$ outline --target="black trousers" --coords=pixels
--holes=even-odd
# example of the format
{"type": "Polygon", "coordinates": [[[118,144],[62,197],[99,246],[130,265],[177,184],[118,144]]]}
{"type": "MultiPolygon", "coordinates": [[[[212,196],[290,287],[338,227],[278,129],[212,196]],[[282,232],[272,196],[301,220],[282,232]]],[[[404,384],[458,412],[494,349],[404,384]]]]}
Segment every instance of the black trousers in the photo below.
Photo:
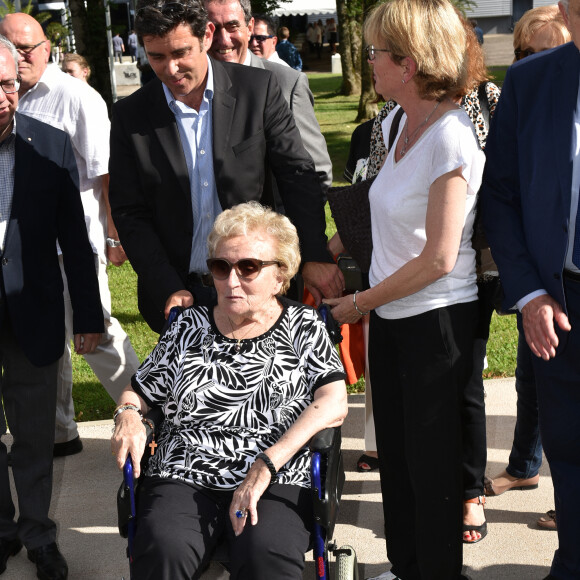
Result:
{"type": "Polygon", "coordinates": [[[557,515],[559,547],[555,552],[550,574],[558,580],[575,580],[580,578],[580,529],[578,525],[580,512],[580,415],[580,282],[565,278],[564,285],[569,321],[573,330],[566,332],[556,329],[560,341],[555,358],[545,361],[533,355],[533,364],[536,380],[540,432],[545,454],[549,464],[554,488],[555,507],[557,515]]]}
{"type": "Polygon", "coordinates": [[[484,481],[487,459],[485,400],[484,386],[482,377],[491,320],[500,287],[499,276],[492,279],[478,282],[478,312],[473,351],[473,366],[471,375],[463,391],[462,419],[463,439],[463,459],[464,499],[468,500],[484,494],[484,481]]]}
{"type": "Polygon", "coordinates": [[[137,529],[134,547],[133,576],[141,580],[189,580],[200,577],[216,545],[224,538],[228,545],[231,580],[269,580],[280,578],[301,580],[304,567],[304,554],[309,548],[312,519],[312,493],[310,489],[287,485],[272,485],[258,502],[258,523],[253,527],[248,520],[240,537],[234,535],[228,513],[232,492],[218,492],[200,489],[178,480],[155,478],[146,478],[140,489],[137,512],[137,529]]]}
{"type": "Polygon", "coordinates": [[[477,301],[436,309],[416,316],[395,320],[385,320],[372,313],[370,321],[369,360],[378,452],[388,557],[394,574],[406,580],[452,580],[461,577],[462,559],[462,505],[463,499],[461,413],[462,391],[470,376],[473,359],[473,340],[477,316],[477,301]]]}
{"type": "Polygon", "coordinates": [[[14,439],[11,451],[13,476],[18,497],[19,511],[18,521],[14,522],[15,508],[10,489],[6,446],[0,440],[0,539],[12,539],[18,536],[29,550],[56,541],[56,525],[48,516],[52,491],[52,476],[58,361],[42,367],[35,367],[23,353],[12,333],[9,322],[5,318],[0,331],[0,364],[3,372],[0,384],[0,437],[7,432],[6,419],[14,439]]]}

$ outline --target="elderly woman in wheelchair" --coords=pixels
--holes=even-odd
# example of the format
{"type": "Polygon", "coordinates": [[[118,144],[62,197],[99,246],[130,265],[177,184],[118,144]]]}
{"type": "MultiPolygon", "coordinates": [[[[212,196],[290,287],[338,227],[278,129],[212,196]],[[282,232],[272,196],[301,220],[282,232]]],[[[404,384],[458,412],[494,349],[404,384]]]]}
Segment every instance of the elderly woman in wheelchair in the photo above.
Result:
{"type": "Polygon", "coordinates": [[[231,579],[303,578],[304,554],[308,549],[313,516],[307,443],[319,430],[340,425],[347,413],[343,367],[317,311],[282,297],[300,264],[297,232],[288,219],[252,201],[221,213],[208,239],[208,269],[213,277],[218,299],[216,307],[195,307],[185,310],[170,327],[124,391],[116,415],[112,449],[120,469],[130,454],[138,478],[146,439],[142,416],[149,408],[162,407],[165,417],[157,440],[158,446],[138,490],[137,521],[132,567],[134,579],[173,580],[199,578],[218,541],[227,541],[231,579]]]}

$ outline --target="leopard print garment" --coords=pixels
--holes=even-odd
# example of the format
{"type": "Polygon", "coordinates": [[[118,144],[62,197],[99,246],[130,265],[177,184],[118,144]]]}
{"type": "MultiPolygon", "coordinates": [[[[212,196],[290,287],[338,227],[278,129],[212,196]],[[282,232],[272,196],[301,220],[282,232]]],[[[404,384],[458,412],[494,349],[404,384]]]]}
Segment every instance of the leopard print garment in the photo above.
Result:
{"type": "MultiPolygon", "coordinates": [[[[397,105],[394,101],[390,100],[383,107],[375,119],[371,135],[371,141],[370,154],[366,177],[368,179],[378,174],[382,166],[387,155],[387,151],[382,130],[382,122],[397,105]]],[[[485,145],[488,131],[485,125],[478,96],[478,90],[474,89],[462,99],[461,105],[465,110],[474,124],[479,142],[482,149],[485,149],[485,145]]],[[[500,94],[500,89],[493,83],[487,82],[485,86],[490,112],[490,119],[494,114],[500,94]]]]}

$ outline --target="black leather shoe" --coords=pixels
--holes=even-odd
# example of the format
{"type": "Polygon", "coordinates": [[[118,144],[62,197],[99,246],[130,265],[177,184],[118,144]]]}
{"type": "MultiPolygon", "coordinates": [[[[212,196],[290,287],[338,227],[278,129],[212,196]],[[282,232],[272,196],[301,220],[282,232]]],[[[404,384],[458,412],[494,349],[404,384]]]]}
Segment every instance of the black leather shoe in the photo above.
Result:
{"type": "Polygon", "coordinates": [[[28,558],[36,564],[37,576],[40,580],[66,580],[68,576],[68,566],[64,558],[57,547],[56,543],[51,543],[32,550],[28,550],[28,558]]]}
{"type": "Polygon", "coordinates": [[[79,453],[83,450],[83,445],[79,435],[76,438],[70,441],[61,443],[54,443],[53,457],[61,457],[73,455],[79,453]]]}
{"type": "Polygon", "coordinates": [[[0,575],[6,570],[6,565],[9,557],[16,555],[20,551],[22,547],[22,543],[17,539],[9,540],[0,538],[0,575]]]}

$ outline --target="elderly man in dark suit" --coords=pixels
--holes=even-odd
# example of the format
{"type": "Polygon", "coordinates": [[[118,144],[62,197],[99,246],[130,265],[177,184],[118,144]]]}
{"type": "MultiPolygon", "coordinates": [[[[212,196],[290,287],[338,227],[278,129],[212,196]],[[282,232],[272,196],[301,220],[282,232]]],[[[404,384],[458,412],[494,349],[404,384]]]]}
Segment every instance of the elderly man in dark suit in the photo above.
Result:
{"type": "Polygon", "coordinates": [[[570,0],[559,4],[574,42],[522,60],[508,71],[486,146],[486,168],[482,190],[486,231],[505,291],[504,307],[518,309],[518,323],[523,326],[526,340],[536,357],[534,361],[541,437],[553,480],[558,521],[559,547],[554,556],[549,579],[568,580],[580,578],[580,502],[580,297],[580,214],[578,207],[580,184],[580,110],[579,102],[580,60],[580,0],[570,0]]]}
{"type": "Polygon", "coordinates": [[[69,138],[66,134],[43,123],[16,113],[20,82],[17,72],[18,52],[6,38],[0,36],[0,241],[2,253],[0,276],[0,359],[3,373],[0,385],[0,436],[6,433],[8,425],[14,440],[12,447],[12,468],[18,497],[19,518],[14,522],[15,508],[11,496],[6,445],[0,441],[0,574],[5,570],[8,558],[18,552],[24,543],[30,560],[36,564],[38,577],[47,580],[61,580],[67,577],[67,565],[56,544],[56,524],[48,518],[51,495],[58,361],[63,353],[65,326],[63,285],[56,245],[58,241],[62,250],[73,308],[75,349],[80,355],[94,351],[105,328],[91,248],[88,240],[79,190],[77,170],[69,138]]]}
{"type": "Polygon", "coordinates": [[[286,213],[296,226],[300,238],[305,284],[316,297],[338,295],[342,292],[343,279],[326,248],[324,203],[319,179],[276,80],[270,72],[212,60],[206,53],[212,42],[214,29],[200,0],[187,0],[179,4],[163,1],[142,4],[137,11],[135,28],[147,52],[150,64],[159,78],[114,106],[111,132],[110,199],[114,219],[126,252],[137,273],[140,311],[153,329],[159,331],[171,307],[212,303],[211,281],[206,274],[206,239],[215,218],[223,210],[243,201],[256,200],[277,207],[271,189],[266,186],[269,170],[273,172],[286,213]]]}

